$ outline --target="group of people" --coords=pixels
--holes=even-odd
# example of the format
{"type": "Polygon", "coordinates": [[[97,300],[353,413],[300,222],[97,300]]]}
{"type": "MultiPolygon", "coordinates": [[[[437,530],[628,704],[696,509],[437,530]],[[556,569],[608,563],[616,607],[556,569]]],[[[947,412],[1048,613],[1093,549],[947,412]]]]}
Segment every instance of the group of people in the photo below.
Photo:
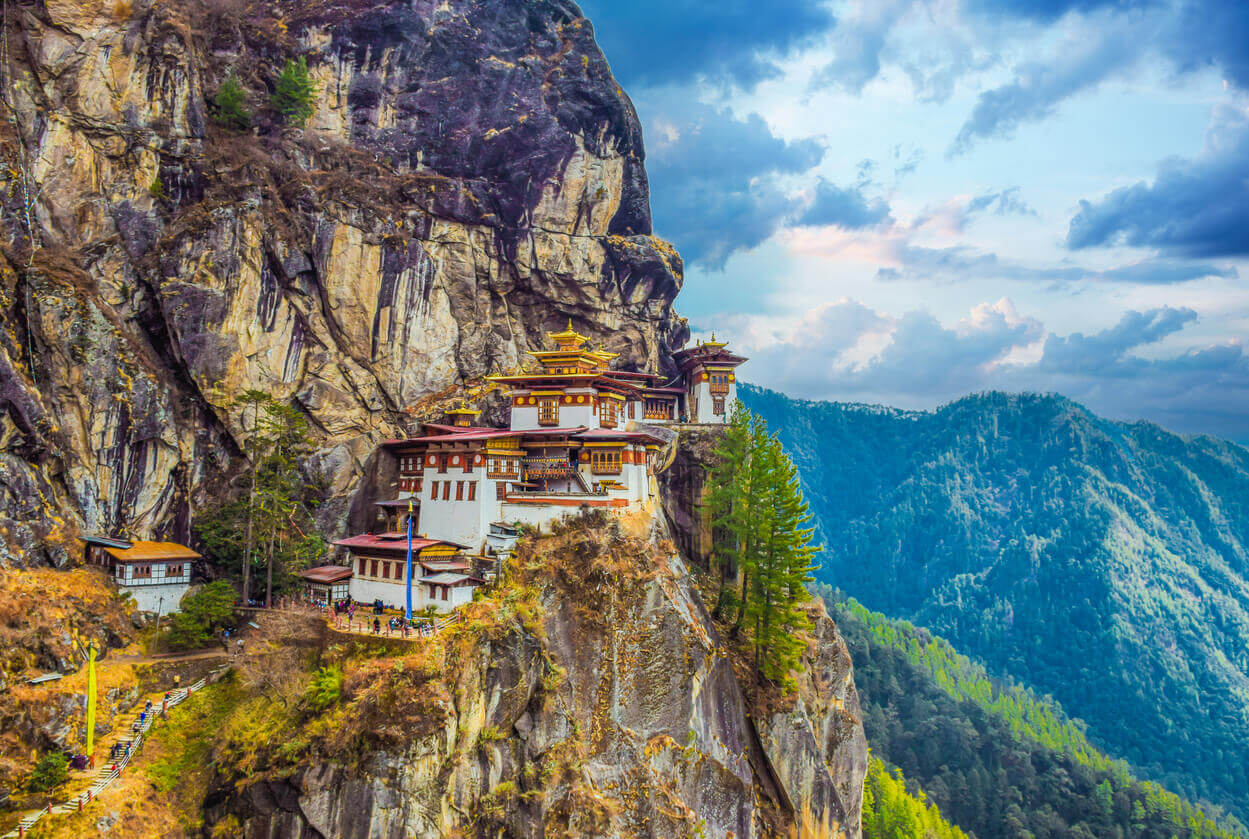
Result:
{"type": "MultiPolygon", "coordinates": [[[[366,618],[359,624],[359,629],[376,635],[397,636],[405,638],[411,637],[413,633],[421,637],[433,634],[433,624],[426,620],[416,620],[409,621],[400,616],[386,617],[384,605],[379,600],[372,606],[373,616],[371,622],[366,618]]],[[[354,601],[343,600],[333,603],[332,609],[336,617],[335,622],[336,627],[350,631],[356,628],[355,617],[357,605],[354,601]]]]}

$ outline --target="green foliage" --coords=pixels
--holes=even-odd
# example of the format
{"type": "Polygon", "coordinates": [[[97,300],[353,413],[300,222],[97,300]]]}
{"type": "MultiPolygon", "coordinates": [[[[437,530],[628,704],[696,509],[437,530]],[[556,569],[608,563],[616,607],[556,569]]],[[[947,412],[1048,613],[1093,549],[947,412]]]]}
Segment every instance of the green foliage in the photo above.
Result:
{"type": "Polygon", "coordinates": [[[923,413],[855,405],[803,402],[742,385],[742,399],[777,431],[800,471],[826,552],[819,577],[874,608],[931,628],[990,669],[1053,696],[1088,723],[1090,740],[1190,800],[1213,801],[1249,819],[1249,602],[1249,449],[1209,437],[1181,438],[1146,423],[1122,424],[1102,420],[1071,401],[1056,396],[981,394],[923,413]]]}
{"type": "Polygon", "coordinates": [[[967,839],[964,832],[944,819],[938,807],[930,802],[922,790],[911,792],[900,770],[896,769],[891,774],[879,758],[870,757],[864,784],[862,818],[862,834],[864,839],[967,839]]]}
{"type": "Polygon", "coordinates": [[[214,581],[184,598],[180,610],[170,616],[169,643],[176,648],[187,649],[202,647],[212,641],[217,631],[233,621],[235,600],[237,595],[233,587],[226,581],[214,581]]]}
{"type": "Polygon", "coordinates": [[[27,780],[26,785],[29,790],[35,792],[42,792],[51,790],[63,784],[68,778],[68,758],[64,753],[57,751],[42,754],[27,780]]]}
{"type": "Polygon", "coordinates": [[[306,706],[314,712],[320,712],[338,704],[341,698],[344,675],[342,669],[336,665],[318,669],[313,675],[304,697],[306,706]]]}
{"type": "Polygon", "coordinates": [[[812,559],[818,549],[811,545],[810,516],[798,482],[797,471],[765,423],[738,403],[717,447],[708,475],[708,503],[714,526],[714,553],[719,582],[716,612],[723,615],[733,600],[738,605],[734,630],[747,627],[754,648],[755,666],[761,678],[792,687],[792,673],[799,669],[811,623],[803,606],[810,598],[806,585],[811,579],[812,559]],[[730,593],[729,578],[740,574],[741,590],[730,593]]]}
{"type": "Polygon", "coordinates": [[[149,194],[154,198],[160,200],[164,200],[168,198],[161,176],[158,171],[149,186],[149,194]]]}
{"type": "Polygon", "coordinates": [[[1082,722],[1070,719],[1057,704],[1022,687],[992,680],[982,667],[956,652],[946,641],[908,623],[889,619],[825,589],[822,593],[852,654],[868,740],[879,754],[920,784],[945,816],[977,836],[1021,836],[1078,837],[1101,836],[1226,838],[1243,834],[1243,828],[1229,816],[1217,822],[1200,809],[1154,783],[1135,780],[1125,763],[1111,760],[1087,740],[1082,722]]]}
{"type": "Polygon", "coordinates": [[[214,107],[213,120],[226,127],[242,130],[249,128],[251,124],[251,113],[246,107],[246,93],[234,74],[230,73],[222,84],[213,100],[214,107]]]}
{"type": "Polygon", "coordinates": [[[311,450],[309,421],[304,413],[294,406],[281,403],[262,391],[248,390],[236,397],[231,406],[244,415],[244,451],[250,464],[244,477],[248,484],[245,496],[228,498],[198,514],[195,529],[208,554],[218,566],[240,577],[245,598],[252,599],[252,578],[264,570],[266,599],[297,586],[296,572],[323,558],[328,546],[317,533],[313,516],[325,493],[319,475],[307,476],[300,464],[311,450]]]}
{"type": "Polygon", "coordinates": [[[305,56],[301,56],[297,61],[288,59],[284,68],[278,79],[271,100],[273,106],[289,124],[302,128],[315,111],[317,89],[309,73],[305,56]]]}

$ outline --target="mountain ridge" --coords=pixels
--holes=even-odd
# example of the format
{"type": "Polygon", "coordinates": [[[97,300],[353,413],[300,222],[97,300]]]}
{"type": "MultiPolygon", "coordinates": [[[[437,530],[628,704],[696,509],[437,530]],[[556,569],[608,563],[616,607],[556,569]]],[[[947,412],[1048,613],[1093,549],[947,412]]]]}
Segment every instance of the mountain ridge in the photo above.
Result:
{"type": "Polygon", "coordinates": [[[966,397],[935,410],[901,417],[827,403],[803,403],[754,387],[742,387],[742,400],[770,423],[797,462],[826,547],[819,577],[876,610],[929,627],[990,667],[1050,694],[1089,723],[1093,742],[1193,800],[1208,798],[1244,818],[1246,762],[1241,745],[1249,736],[1249,526],[1249,449],[1209,436],[1180,437],[1153,424],[1106,421],[1066,397],[992,393],[966,397]]]}

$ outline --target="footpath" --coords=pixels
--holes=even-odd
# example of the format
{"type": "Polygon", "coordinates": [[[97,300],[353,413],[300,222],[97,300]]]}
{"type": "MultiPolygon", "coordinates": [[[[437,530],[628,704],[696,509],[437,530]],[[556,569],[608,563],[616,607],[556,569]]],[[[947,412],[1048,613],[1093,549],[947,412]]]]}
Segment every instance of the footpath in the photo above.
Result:
{"type": "Polygon", "coordinates": [[[43,809],[26,814],[20,819],[17,827],[3,835],[0,839],[23,839],[31,828],[42,819],[58,814],[81,812],[119,778],[141,746],[147,733],[158,719],[191,695],[218,679],[231,665],[227,663],[215,669],[206,677],[187,687],[148,695],[133,711],[121,717],[113,733],[97,745],[97,751],[105,755],[101,767],[93,772],[72,773],[70,782],[71,794],[59,803],[50,803],[43,809]],[[151,712],[145,710],[148,700],[152,701],[151,712]]]}

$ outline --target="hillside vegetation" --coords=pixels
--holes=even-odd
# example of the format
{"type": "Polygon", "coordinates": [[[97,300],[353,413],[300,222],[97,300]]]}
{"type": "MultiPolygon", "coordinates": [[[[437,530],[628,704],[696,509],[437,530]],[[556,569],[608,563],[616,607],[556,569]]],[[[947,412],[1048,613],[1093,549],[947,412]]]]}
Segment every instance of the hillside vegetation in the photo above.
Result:
{"type": "Polygon", "coordinates": [[[931,412],[908,412],[865,406],[799,401],[747,386],[742,399],[777,431],[797,465],[826,550],[817,576],[873,608],[930,628],[1001,674],[1053,696],[1088,723],[1088,739],[1112,755],[1125,758],[1145,775],[1195,800],[1209,799],[1245,817],[1249,812],[1249,583],[1249,450],[1212,438],[1180,438],[1153,425],[1112,423],[1061,397],[993,393],[969,397],[931,412]]]}
{"type": "Polygon", "coordinates": [[[915,782],[950,821],[980,837],[1034,836],[1065,837],[1100,836],[1141,837],[1231,837],[1244,835],[1243,827],[1229,816],[1218,823],[1200,809],[1154,783],[1135,779],[1124,762],[1112,760],[1087,741],[1081,721],[1070,719],[1058,704],[1025,688],[992,679],[983,668],[957,652],[947,641],[902,621],[893,620],[824,589],[822,593],[851,650],[864,711],[865,727],[875,753],[898,767],[915,782]]]}

